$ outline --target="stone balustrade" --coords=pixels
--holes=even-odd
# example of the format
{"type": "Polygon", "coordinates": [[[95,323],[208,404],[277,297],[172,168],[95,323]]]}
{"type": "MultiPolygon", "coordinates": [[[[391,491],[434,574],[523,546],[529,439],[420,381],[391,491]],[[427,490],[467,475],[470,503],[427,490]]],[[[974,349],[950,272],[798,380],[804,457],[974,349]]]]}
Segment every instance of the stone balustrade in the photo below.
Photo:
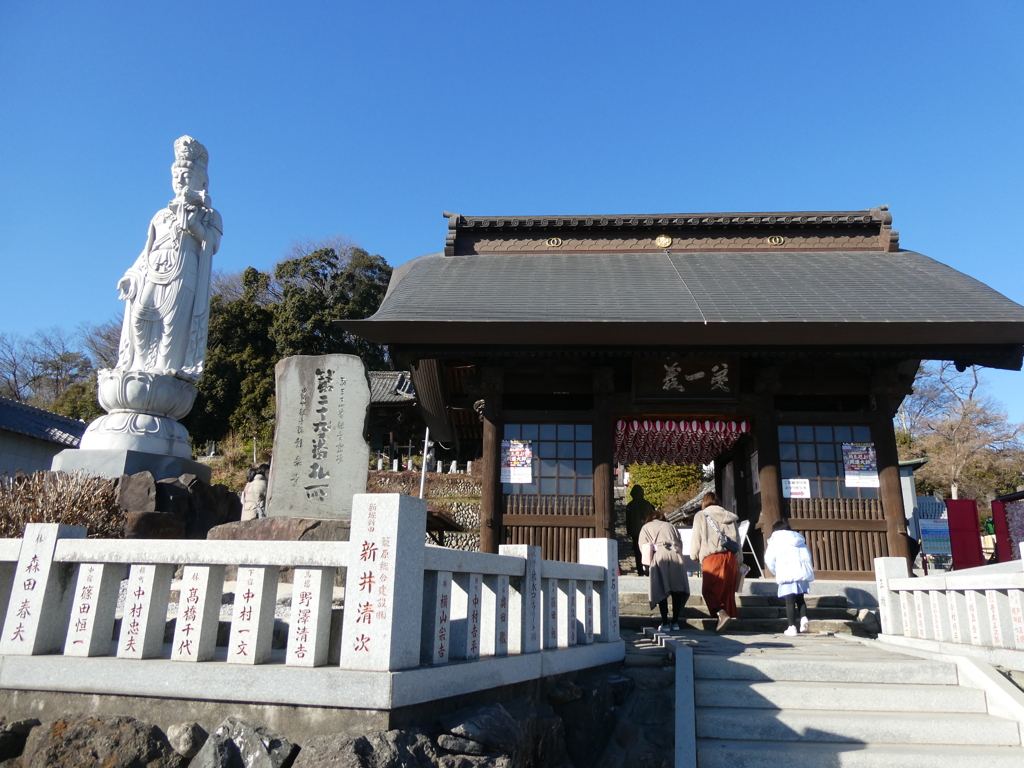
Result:
{"type": "Polygon", "coordinates": [[[1024,651],[1024,559],[923,577],[910,578],[905,558],[875,558],[875,568],[880,618],[883,636],[899,636],[920,640],[1014,651],[1024,651]]]}
{"type": "Polygon", "coordinates": [[[617,552],[615,540],[585,539],[580,542],[580,563],[542,561],[539,546],[505,545],[497,555],[424,547],[426,501],[396,494],[356,494],[349,542],[277,542],[148,540],[89,540],[83,527],[29,523],[22,539],[0,540],[0,609],[5,615],[0,643],[0,687],[387,709],[604,664],[624,658],[624,646],[619,638],[617,552]],[[280,567],[295,568],[285,649],[272,649],[280,567]],[[227,566],[238,566],[227,647],[217,645],[227,566]],[[337,568],[345,571],[344,611],[332,607],[337,568]],[[164,643],[170,615],[175,615],[172,643],[164,643]]]}

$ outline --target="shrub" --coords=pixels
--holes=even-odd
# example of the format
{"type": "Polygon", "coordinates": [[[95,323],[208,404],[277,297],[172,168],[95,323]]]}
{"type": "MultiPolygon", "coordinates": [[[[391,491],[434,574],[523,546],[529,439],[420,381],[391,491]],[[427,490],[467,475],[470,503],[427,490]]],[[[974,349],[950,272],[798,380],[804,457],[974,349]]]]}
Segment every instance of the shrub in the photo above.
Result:
{"type": "Polygon", "coordinates": [[[41,471],[28,475],[20,474],[14,477],[0,477],[0,537],[11,538],[22,537],[26,523],[52,523],[87,526],[89,538],[121,538],[123,534],[123,518],[116,504],[114,481],[80,474],[41,471]]]}
{"type": "Polygon", "coordinates": [[[663,508],[671,504],[671,509],[674,509],[697,493],[704,481],[702,469],[699,465],[643,464],[633,463],[628,468],[630,476],[630,490],[634,484],[643,486],[645,498],[656,508],[663,508]],[[682,497],[683,501],[676,501],[682,497]]]}

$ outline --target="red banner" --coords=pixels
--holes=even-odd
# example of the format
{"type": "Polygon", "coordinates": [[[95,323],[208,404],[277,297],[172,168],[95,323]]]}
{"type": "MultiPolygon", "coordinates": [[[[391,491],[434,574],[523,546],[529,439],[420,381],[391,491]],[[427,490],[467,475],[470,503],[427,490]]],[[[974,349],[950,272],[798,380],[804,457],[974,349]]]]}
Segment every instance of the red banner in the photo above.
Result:
{"type": "Polygon", "coordinates": [[[634,463],[709,464],[715,457],[732,446],[742,434],[750,431],[749,422],[699,420],[617,420],[614,441],[616,462],[627,464],[634,463]]]}

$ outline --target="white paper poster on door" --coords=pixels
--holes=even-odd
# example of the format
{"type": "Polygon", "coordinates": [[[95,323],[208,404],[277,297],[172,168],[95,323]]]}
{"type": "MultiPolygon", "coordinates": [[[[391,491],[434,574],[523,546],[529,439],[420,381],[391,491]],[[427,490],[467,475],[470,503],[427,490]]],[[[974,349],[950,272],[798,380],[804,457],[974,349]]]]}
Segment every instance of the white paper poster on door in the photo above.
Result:
{"type": "Polygon", "coordinates": [[[512,440],[502,440],[500,481],[504,483],[529,484],[533,482],[532,475],[532,442],[528,440],[512,440]]]}
{"type": "Polygon", "coordinates": [[[844,471],[845,475],[844,480],[846,486],[850,488],[856,487],[875,488],[880,486],[877,468],[877,459],[874,443],[843,443],[842,448],[844,471]]]}

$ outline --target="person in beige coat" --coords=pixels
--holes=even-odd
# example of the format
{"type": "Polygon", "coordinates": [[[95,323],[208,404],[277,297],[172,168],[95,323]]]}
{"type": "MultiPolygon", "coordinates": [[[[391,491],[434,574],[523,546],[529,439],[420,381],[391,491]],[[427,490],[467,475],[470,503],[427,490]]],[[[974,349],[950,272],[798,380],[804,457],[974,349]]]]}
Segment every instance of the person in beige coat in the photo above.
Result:
{"type": "Polygon", "coordinates": [[[717,631],[721,631],[738,616],[735,594],[739,566],[742,556],[738,549],[739,539],[737,526],[738,516],[722,507],[716,494],[710,492],[705,494],[702,503],[702,512],[695,515],[691,537],[691,558],[701,563],[702,575],[702,593],[710,613],[718,618],[717,631]],[[738,545],[736,554],[729,552],[723,544],[720,533],[738,545]]]}
{"type": "Polygon", "coordinates": [[[265,517],[265,505],[267,489],[267,478],[269,474],[269,465],[263,463],[257,467],[251,468],[247,474],[247,481],[242,494],[242,508],[241,521],[247,521],[265,517]]]}
{"type": "Polygon", "coordinates": [[[662,631],[678,631],[681,614],[690,592],[688,577],[679,534],[675,526],[665,520],[664,513],[655,509],[648,517],[646,522],[639,532],[638,540],[641,550],[653,544],[654,550],[649,567],[649,600],[651,609],[657,604],[661,614],[662,623],[660,627],[662,631]],[[673,617],[671,625],[668,620],[668,598],[671,594],[672,600],[673,617]]]}

